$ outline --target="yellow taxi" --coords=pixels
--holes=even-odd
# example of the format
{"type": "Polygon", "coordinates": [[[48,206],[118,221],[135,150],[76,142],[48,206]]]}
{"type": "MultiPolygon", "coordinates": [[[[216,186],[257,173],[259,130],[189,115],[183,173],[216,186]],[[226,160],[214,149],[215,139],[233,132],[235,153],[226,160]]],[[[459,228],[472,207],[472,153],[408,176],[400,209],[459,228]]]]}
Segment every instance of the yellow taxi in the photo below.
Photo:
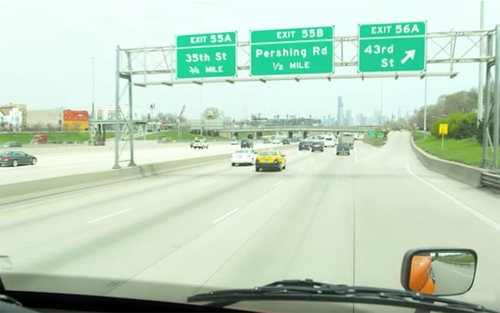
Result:
{"type": "Polygon", "coordinates": [[[266,150],[268,151],[263,151],[258,154],[255,163],[255,169],[258,173],[262,169],[274,169],[280,171],[283,169],[286,169],[286,156],[281,151],[275,150],[266,150]]]}

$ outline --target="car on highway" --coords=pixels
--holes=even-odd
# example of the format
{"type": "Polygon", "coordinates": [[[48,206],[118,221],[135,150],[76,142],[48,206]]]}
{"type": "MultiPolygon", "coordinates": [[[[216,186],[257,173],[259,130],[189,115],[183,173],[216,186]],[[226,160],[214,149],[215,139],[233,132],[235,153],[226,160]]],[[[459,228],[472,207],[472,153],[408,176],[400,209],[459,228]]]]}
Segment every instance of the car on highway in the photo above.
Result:
{"type": "Polygon", "coordinates": [[[207,143],[205,139],[197,139],[193,141],[193,148],[196,149],[208,149],[209,146],[208,141],[207,143]]]}
{"type": "Polygon", "coordinates": [[[336,148],[336,155],[343,155],[345,154],[349,156],[350,154],[350,148],[348,143],[339,143],[336,148]]]}
{"type": "Polygon", "coordinates": [[[282,140],[282,144],[285,145],[290,145],[291,144],[290,140],[285,138],[285,139],[282,140]]]}
{"type": "Polygon", "coordinates": [[[167,137],[165,136],[160,136],[157,138],[157,142],[160,144],[167,143],[168,141],[167,137]]]}
{"type": "Polygon", "coordinates": [[[34,156],[26,153],[22,151],[4,151],[0,152],[0,166],[5,166],[5,167],[9,166],[16,167],[19,165],[36,165],[37,163],[37,158],[34,156]]]}
{"type": "Polygon", "coordinates": [[[232,154],[231,159],[231,164],[232,166],[245,164],[246,165],[254,165],[258,153],[253,150],[254,149],[250,149],[246,148],[248,149],[241,149],[237,150],[232,154]]]}
{"type": "Polygon", "coordinates": [[[240,148],[251,148],[252,150],[253,146],[253,142],[249,139],[242,139],[241,142],[240,148]]]}
{"type": "Polygon", "coordinates": [[[255,169],[258,173],[261,169],[265,170],[268,169],[272,169],[280,171],[286,168],[287,162],[285,154],[278,150],[266,150],[268,151],[263,151],[258,154],[255,163],[255,169]]]}
{"type": "Polygon", "coordinates": [[[336,137],[332,135],[326,135],[328,136],[324,136],[324,147],[335,147],[336,143],[336,137]]]}
{"type": "Polygon", "coordinates": [[[2,148],[20,147],[22,147],[22,143],[18,141],[8,141],[10,142],[5,142],[2,146],[2,148]]]}
{"type": "Polygon", "coordinates": [[[235,138],[234,137],[231,141],[231,145],[238,145],[238,140],[235,138]]]}
{"type": "Polygon", "coordinates": [[[311,152],[320,151],[320,152],[324,152],[324,146],[322,142],[313,142],[311,146],[311,152]]]}
{"type": "Polygon", "coordinates": [[[310,142],[306,141],[300,141],[298,145],[298,149],[299,151],[304,150],[309,150],[310,148],[310,142]]]}

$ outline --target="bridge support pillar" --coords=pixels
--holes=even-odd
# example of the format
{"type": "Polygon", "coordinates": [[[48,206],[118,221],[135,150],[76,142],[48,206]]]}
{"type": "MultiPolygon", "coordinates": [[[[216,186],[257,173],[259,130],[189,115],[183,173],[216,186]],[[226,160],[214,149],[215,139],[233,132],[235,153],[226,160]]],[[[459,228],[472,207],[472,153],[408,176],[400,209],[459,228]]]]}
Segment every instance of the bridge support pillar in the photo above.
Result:
{"type": "Polygon", "coordinates": [[[303,131],[303,139],[306,139],[308,134],[308,132],[307,131],[303,131]]]}
{"type": "Polygon", "coordinates": [[[288,131],[288,138],[291,139],[293,138],[293,131],[288,131]]]}

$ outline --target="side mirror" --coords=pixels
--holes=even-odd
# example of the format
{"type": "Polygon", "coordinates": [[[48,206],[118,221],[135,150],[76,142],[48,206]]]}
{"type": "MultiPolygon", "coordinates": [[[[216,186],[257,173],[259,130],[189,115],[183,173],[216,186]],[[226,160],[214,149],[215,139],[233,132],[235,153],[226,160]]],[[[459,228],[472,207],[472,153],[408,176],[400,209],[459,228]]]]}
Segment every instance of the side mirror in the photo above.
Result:
{"type": "Polygon", "coordinates": [[[403,256],[401,271],[401,282],[402,286],[405,290],[438,296],[445,296],[460,295],[469,291],[473,285],[476,272],[478,256],[476,252],[472,249],[452,248],[423,248],[410,250],[403,256]]]}

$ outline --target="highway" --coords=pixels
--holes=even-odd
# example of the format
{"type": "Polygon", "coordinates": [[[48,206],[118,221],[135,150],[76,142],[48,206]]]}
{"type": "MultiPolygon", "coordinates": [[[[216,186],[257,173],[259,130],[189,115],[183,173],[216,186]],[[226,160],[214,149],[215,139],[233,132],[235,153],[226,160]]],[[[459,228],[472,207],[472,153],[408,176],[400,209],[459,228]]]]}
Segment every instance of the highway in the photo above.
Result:
{"type": "MultiPolygon", "coordinates": [[[[191,294],[159,288],[132,288],[126,283],[115,288],[108,295],[179,301],[183,301],[195,291],[207,291],[209,287],[228,288],[252,287],[283,279],[299,279],[310,278],[324,282],[394,288],[400,289],[400,267],[403,254],[412,247],[453,246],[474,248],[479,254],[478,269],[473,289],[467,294],[456,298],[496,308],[500,307],[500,274],[498,262],[500,258],[500,223],[499,196],[480,191],[430,171],[422,166],[411,150],[408,133],[398,132],[390,134],[388,143],[380,149],[357,141],[351,156],[335,156],[335,149],[327,149],[324,153],[292,150],[287,153],[287,169],[280,172],[255,172],[254,167],[231,167],[229,160],[205,167],[198,167],[157,176],[0,207],[0,254],[9,255],[16,271],[34,271],[58,274],[71,274],[192,285],[191,294]]],[[[332,305],[323,304],[307,308],[299,304],[288,304],[286,308],[295,311],[319,311],[332,305]]],[[[356,305],[357,312],[375,312],[373,306],[356,305]]],[[[379,312],[414,312],[381,307],[379,312]]],[[[243,303],[244,308],[263,308],[257,303],[243,303]]],[[[45,288],[56,289],[60,287],[39,283],[45,288]]],[[[206,153],[214,150],[194,151],[190,153],[206,153]]],[[[279,306],[267,305],[270,310],[279,306]]]]}
{"type": "MultiPolygon", "coordinates": [[[[43,147],[39,148],[31,147],[13,148],[8,150],[19,150],[34,155],[37,159],[37,163],[34,167],[30,165],[15,167],[0,167],[1,178],[0,185],[62,176],[81,174],[105,170],[109,170],[113,167],[115,158],[114,143],[110,143],[106,146],[91,146],[43,147]]],[[[134,155],[135,163],[139,165],[143,164],[164,162],[188,158],[194,158],[232,152],[239,147],[228,142],[209,142],[209,149],[191,149],[188,143],[175,143],[159,144],[155,141],[135,141],[134,146],[134,155]]],[[[130,159],[130,147],[121,143],[120,148],[121,153],[120,162],[120,166],[127,167],[130,159]]],[[[272,147],[272,145],[265,145],[257,140],[254,144],[255,150],[264,147],[272,147]]]]}

